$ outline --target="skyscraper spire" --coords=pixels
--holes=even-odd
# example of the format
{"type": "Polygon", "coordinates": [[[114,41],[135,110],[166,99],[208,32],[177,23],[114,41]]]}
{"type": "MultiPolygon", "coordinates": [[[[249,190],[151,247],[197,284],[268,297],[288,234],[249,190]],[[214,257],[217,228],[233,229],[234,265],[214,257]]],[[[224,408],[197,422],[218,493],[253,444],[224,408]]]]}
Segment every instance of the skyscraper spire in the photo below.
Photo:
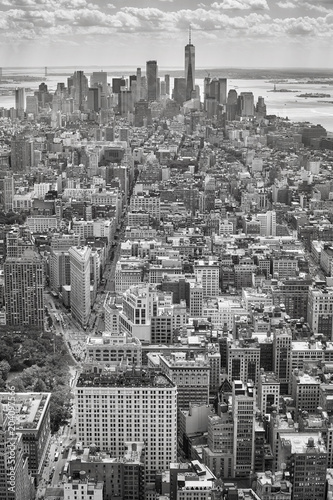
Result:
{"type": "Polygon", "coordinates": [[[190,100],[192,97],[192,93],[195,89],[195,48],[193,44],[192,46],[191,39],[191,23],[189,26],[189,43],[185,47],[185,68],[186,90],[186,100],[190,100]]]}

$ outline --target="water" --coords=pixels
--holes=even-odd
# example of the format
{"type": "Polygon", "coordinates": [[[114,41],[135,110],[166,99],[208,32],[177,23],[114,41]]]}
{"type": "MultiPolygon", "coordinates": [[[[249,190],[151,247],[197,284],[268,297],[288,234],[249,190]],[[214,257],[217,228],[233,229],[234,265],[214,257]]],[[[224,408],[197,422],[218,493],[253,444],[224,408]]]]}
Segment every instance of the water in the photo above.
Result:
{"type": "MultiPolygon", "coordinates": [[[[264,97],[267,107],[267,113],[283,117],[287,117],[292,121],[308,121],[314,124],[320,124],[333,134],[333,84],[300,83],[303,81],[292,80],[277,84],[277,90],[285,88],[294,92],[272,92],[274,84],[266,79],[249,80],[245,79],[228,79],[228,90],[235,88],[238,93],[245,91],[252,91],[256,101],[259,96],[264,97]],[[302,98],[297,95],[306,93],[319,93],[330,94],[330,98],[320,98],[314,97],[302,98]],[[330,104],[324,101],[332,101],[330,104]]],[[[10,108],[15,106],[14,91],[15,87],[26,87],[26,95],[31,95],[37,89],[40,82],[45,81],[50,91],[55,91],[58,81],[67,84],[67,77],[71,76],[78,67],[53,67],[48,69],[46,77],[44,68],[3,68],[3,74],[2,79],[10,78],[10,75],[25,75],[29,77],[39,77],[38,81],[31,81],[23,76],[19,83],[13,82],[5,84],[0,84],[0,88],[9,90],[12,95],[0,95],[0,107],[10,108]]],[[[135,73],[136,68],[130,67],[113,67],[88,67],[82,68],[88,77],[94,71],[99,71],[103,70],[108,72],[108,82],[111,83],[112,77],[127,76],[135,73]]],[[[200,86],[202,95],[204,81],[199,79],[195,82],[200,86]]],[[[169,69],[161,69],[159,74],[164,75],[169,69]]],[[[171,86],[173,86],[173,78],[171,78],[171,86]]]]}

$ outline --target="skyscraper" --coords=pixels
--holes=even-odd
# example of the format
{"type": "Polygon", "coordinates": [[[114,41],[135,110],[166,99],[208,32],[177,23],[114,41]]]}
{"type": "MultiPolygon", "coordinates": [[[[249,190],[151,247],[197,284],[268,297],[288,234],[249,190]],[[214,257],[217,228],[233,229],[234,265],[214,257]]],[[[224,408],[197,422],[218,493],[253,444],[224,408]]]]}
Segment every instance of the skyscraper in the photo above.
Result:
{"type": "Polygon", "coordinates": [[[5,296],[6,310],[6,320],[9,325],[34,326],[42,328],[44,321],[44,302],[43,298],[44,278],[44,265],[38,253],[31,249],[26,249],[21,256],[17,258],[7,257],[4,266],[5,296]]]}
{"type": "Polygon", "coordinates": [[[157,61],[155,60],[150,60],[152,61],[147,61],[146,66],[147,87],[148,95],[148,101],[155,101],[157,100],[158,92],[157,87],[158,81],[157,83],[158,70],[157,61]]]}
{"type": "Polygon", "coordinates": [[[191,41],[191,26],[189,29],[189,43],[185,47],[185,69],[186,91],[186,100],[190,100],[192,96],[192,93],[195,89],[195,48],[191,41]]]}
{"type": "Polygon", "coordinates": [[[73,315],[83,326],[87,325],[90,314],[91,301],[90,296],[90,261],[91,249],[88,247],[72,247],[69,249],[70,261],[71,293],[71,311],[73,315]]]}
{"type": "Polygon", "coordinates": [[[76,109],[83,111],[85,107],[85,102],[88,92],[88,80],[83,71],[76,71],[73,76],[74,98],[76,109]]]}
{"type": "Polygon", "coordinates": [[[145,452],[146,482],[147,486],[155,480],[156,471],[168,469],[170,463],[177,461],[177,388],[170,379],[161,373],[131,370],[124,373],[116,372],[103,373],[97,376],[93,374],[83,374],[79,377],[75,390],[75,410],[77,417],[77,436],[85,447],[93,443],[103,451],[108,450],[112,456],[118,457],[124,453],[127,442],[144,442],[146,447],[145,452]],[[100,411],[90,411],[92,403],[92,397],[96,406],[100,411]]]}
{"type": "Polygon", "coordinates": [[[25,106],[25,89],[23,88],[18,88],[16,89],[15,90],[15,109],[17,110],[18,114],[19,117],[23,115],[24,114],[25,106]]]}

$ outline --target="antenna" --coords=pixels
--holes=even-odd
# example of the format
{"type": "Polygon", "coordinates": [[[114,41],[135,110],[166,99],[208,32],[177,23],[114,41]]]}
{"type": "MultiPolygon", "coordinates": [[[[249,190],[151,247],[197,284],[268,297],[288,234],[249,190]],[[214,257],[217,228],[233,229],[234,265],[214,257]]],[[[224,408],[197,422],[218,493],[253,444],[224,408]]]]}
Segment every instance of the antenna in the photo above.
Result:
{"type": "Polygon", "coordinates": [[[189,45],[191,45],[191,23],[189,26],[189,45]]]}

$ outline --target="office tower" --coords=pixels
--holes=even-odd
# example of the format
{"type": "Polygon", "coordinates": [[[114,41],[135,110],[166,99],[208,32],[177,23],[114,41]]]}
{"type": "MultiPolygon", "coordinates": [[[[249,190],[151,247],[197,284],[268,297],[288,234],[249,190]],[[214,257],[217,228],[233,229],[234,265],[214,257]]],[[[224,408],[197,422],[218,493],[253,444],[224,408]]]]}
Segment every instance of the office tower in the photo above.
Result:
{"type": "Polygon", "coordinates": [[[219,295],[219,273],[220,267],[218,262],[214,261],[209,261],[199,260],[194,263],[194,273],[196,277],[197,281],[201,282],[203,290],[203,297],[215,297],[219,295]]]}
{"type": "Polygon", "coordinates": [[[1,66],[0,71],[0,83],[2,80],[3,70],[1,66]]]}
{"type": "Polygon", "coordinates": [[[20,118],[24,116],[25,104],[25,89],[23,88],[16,88],[15,91],[15,108],[20,118]]]}
{"type": "Polygon", "coordinates": [[[225,78],[219,78],[219,89],[218,102],[223,105],[227,103],[227,79],[225,78]]]}
{"type": "Polygon", "coordinates": [[[166,376],[160,373],[132,369],[123,373],[119,371],[99,374],[82,374],[79,378],[74,392],[75,402],[75,413],[77,417],[77,439],[82,442],[84,447],[89,446],[92,442],[102,451],[109,451],[112,457],[118,457],[124,454],[128,442],[145,442],[145,450],[146,486],[150,485],[155,479],[156,471],[168,469],[170,463],[176,461],[177,455],[177,388],[166,376]],[[92,410],[92,400],[98,411],[92,410]]]}
{"type": "MultiPolygon", "coordinates": [[[[28,458],[23,449],[22,434],[15,429],[15,433],[11,430],[13,417],[10,418],[3,409],[8,403],[4,400],[4,404],[0,403],[0,496],[1,500],[32,500],[35,496],[32,487],[28,471],[28,458]]],[[[10,393],[7,393],[7,398],[10,398],[10,393]]]]}
{"type": "Polygon", "coordinates": [[[125,87],[126,86],[126,82],[124,78],[122,77],[120,78],[112,78],[112,92],[116,94],[119,94],[121,89],[121,87],[125,87]]]}
{"type": "Polygon", "coordinates": [[[137,93],[136,97],[136,101],[140,101],[142,99],[141,90],[142,86],[141,79],[142,77],[141,72],[141,68],[137,68],[136,77],[136,81],[137,85],[136,89],[137,93]]]}
{"type": "Polygon", "coordinates": [[[315,286],[310,286],[308,296],[308,306],[307,304],[308,315],[307,320],[311,329],[315,334],[320,333],[326,336],[328,340],[333,340],[333,287],[319,286],[313,285],[315,286]]]}
{"type": "Polygon", "coordinates": [[[258,398],[258,407],[261,413],[264,414],[271,413],[278,408],[280,395],[280,383],[275,373],[273,372],[265,372],[262,368],[259,378],[257,398],[258,398]]]}
{"type": "Polygon", "coordinates": [[[209,404],[209,398],[210,365],[207,356],[200,354],[194,356],[189,355],[185,352],[172,353],[168,356],[160,355],[160,369],[177,387],[178,394],[177,403],[179,409],[187,410],[190,404],[209,404]]]}
{"type": "Polygon", "coordinates": [[[208,466],[215,475],[225,478],[232,477],[233,463],[234,459],[233,454],[233,444],[234,422],[232,411],[228,411],[228,407],[225,403],[219,415],[208,415],[208,436],[207,447],[203,447],[203,463],[208,466]]]}
{"type": "Polygon", "coordinates": [[[318,376],[313,376],[297,368],[293,370],[291,384],[291,395],[293,399],[296,411],[295,416],[296,417],[301,414],[302,411],[306,411],[315,415],[319,406],[320,390],[321,381],[318,376]]]}
{"type": "Polygon", "coordinates": [[[27,96],[26,99],[26,113],[29,114],[33,114],[35,118],[36,117],[38,113],[38,101],[37,96],[27,96]]]}
{"type": "Polygon", "coordinates": [[[293,500],[324,500],[326,497],[325,493],[327,462],[327,451],[323,440],[320,433],[312,432],[302,432],[288,433],[280,432],[278,459],[279,470],[286,465],[286,471],[290,474],[290,478],[292,485],[292,496],[293,500]]]}
{"type": "Polygon", "coordinates": [[[132,92],[126,88],[122,88],[120,91],[118,99],[118,108],[121,116],[125,116],[129,113],[133,112],[133,101],[132,92]]]}
{"type": "Polygon", "coordinates": [[[11,163],[11,168],[13,172],[20,172],[25,170],[33,165],[33,143],[31,140],[21,136],[13,136],[11,143],[11,153],[10,157],[11,163]]]}
{"type": "Polygon", "coordinates": [[[191,26],[189,29],[189,43],[185,47],[185,69],[186,91],[186,100],[190,100],[193,96],[193,92],[195,89],[195,48],[191,41],[191,26]]]}
{"type": "Polygon", "coordinates": [[[89,319],[91,306],[90,291],[90,264],[91,248],[86,246],[84,247],[72,247],[69,249],[70,261],[71,291],[71,314],[80,322],[83,327],[86,327],[89,319]]]}
{"type": "Polygon", "coordinates": [[[145,125],[150,125],[152,122],[152,118],[151,109],[150,109],[147,101],[142,100],[135,103],[134,120],[134,126],[137,127],[141,127],[145,125]]]}
{"type": "Polygon", "coordinates": [[[158,100],[157,99],[158,93],[157,86],[158,70],[157,61],[155,60],[150,60],[152,61],[147,61],[146,66],[147,89],[147,98],[149,102],[158,100]]]}
{"type": "Polygon", "coordinates": [[[291,374],[291,359],[292,339],[292,335],[290,330],[284,329],[286,330],[276,330],[274,336],[273,346],[274,360],[274,370],[280,382],[280,388],[282,394],[290,394],[289,389],[290,380],[291,374]]]}
{"type": "Polygon", "coordinates": [[[190,317],[195,318],[201,318],[202,316],[203,302],[203,287],[201,283],[197,282],[190,282],[189,298],[190,306],[190,317]]]}
{"type": "Polygon", "coordinates": [[[240,339],[229,343],[227,348],[228,364],[228,378],[229,382],[236,380],[240,380],[244,383],[251,382],[257,385],[260,372],[260,349],[259,345],[246,342],[246,339],[240,339]]]}
{"type": "Polygon", "coordinates": [[[256,216],[260,223],[260,235],[263,236],[276,236],[276,212],[274,211],[268,211],[262,214],[257,214],[257,216],[256,216]]]}
{"type": "Polygon", "coordinates": [[[168,74],[166,74],[164,78],[164,79],[166,86],[166,94],[170,96],[170,75],[168,74]]]}
{"type": "Polygon", "coordinates": [[[250,117],[254,116],[254,97],[252,92],[241,92],[238,98],[238,107],[239,115],[242,117],[250,117]]]}
{"type": "Polygon", "coordinates": [[[13,210],[13,206],[14,186],[14,177],[12,176],[7,176],[4,178],[3,185],[3,201],[5,212],[9,212],[13,210]]]}
{"type": "Polygon", "coordinates": [[[234,423],[233,445],[234,463],[233,477],[237,478],[244,477],[249,477],[254,470],[254,447],[255,425],[255,389],[250,385],[245,384],[240,381],[234,381],[232,385],[232,407],[234,423]]]}
{"type": "Polygon", "coordinates": [[[174,78],[174,83],[173,98],[178,104],[183,105],[183,104],[186,100],[186,79],[184,78],[174,78]]]}
{"type": "Polygon", "coordinates": [[[290,276],[271,286],[273,301],[273,305],[278,306],[283,303],[287,313],[291,319],[298,319],[302,318],[307,319],[308,315],[308,297],[309,289],[312,283],[312,278],[294,277],[290,276]]]}
{"type": "Polygon", "coordinates": [[[73,94],[75,106],[77,110],[84,111],[85,107],[86,98],[88,93],[88,80],[83,71],[75,71],[73,77],[73,82],[74,96],[73,94]]]}
{"type": "Polygon", "coordinates": [[[87,108],[89,111],[93,111],[98,112],[100,108],[100,95],[101,91],[99,87],[93,87],[88,89],[87,100],[87,108]]]}
{"type": "Polygon", "coordinates": [[[51,250],[49,263],[50,273],[49,280],[50,278],[50,287],[57,293],[61,292],[64,285],[70,285],[70,260],[69,253],[63,251],[59,252],[57,251],[51,250]]]}
{"type": "Polygon", "coordinates": [[[22,435],[22,445],[24,455],[28,457],[28,466],[29,472],[34,477],[37,484],[41,478],[44,467],[44,462],[47,456],[50,444],[51,435],[50,422],[50,403],[51,393],[40,393],[35,392],[17,393],[14,394],[14,402],[9,401],[10,393],[0,392],[0,403],[3,409],[4,415],[9,411],[8,400],[11,406],[15,407],[16,422],[15,425],[15,432],[22,435]]]}
{"type": "Polygon", "coordinates": [[[236,119],[238,104],[238,95],[236,90],[232,89],[228,91],[227,104],[227,119],[228,121],[232,121],[236,119]]]}
{"type": "Polygon", "coordinates": [[[103,86],[102,87],[103,94],[107,94],[108,87],[107,78],[107,72],[101,71],[99,72],[93,72],[90,77],[90,87],[95,87],[99,85],[103,86]]]}
{"type": "Polygon", "coordinates": [[[255,110],[256,112],[256,116],[260,118],[262,118],[266,116],[267,108],[266,110],[266,105],[263,97],[259,96],[258,99],[255,110]]]}
{"type": "Polygon", "coordinates": [[[6,320],[9,325],[27,326],[43,328],[44,324],[44,301],[43,297],[44,279],[44,265],[40,256],[37,252],[32,249],[26,249],[23,253],[21,257],[7,257],[4,266],[5,293],[6,313],[6,320]]]}

